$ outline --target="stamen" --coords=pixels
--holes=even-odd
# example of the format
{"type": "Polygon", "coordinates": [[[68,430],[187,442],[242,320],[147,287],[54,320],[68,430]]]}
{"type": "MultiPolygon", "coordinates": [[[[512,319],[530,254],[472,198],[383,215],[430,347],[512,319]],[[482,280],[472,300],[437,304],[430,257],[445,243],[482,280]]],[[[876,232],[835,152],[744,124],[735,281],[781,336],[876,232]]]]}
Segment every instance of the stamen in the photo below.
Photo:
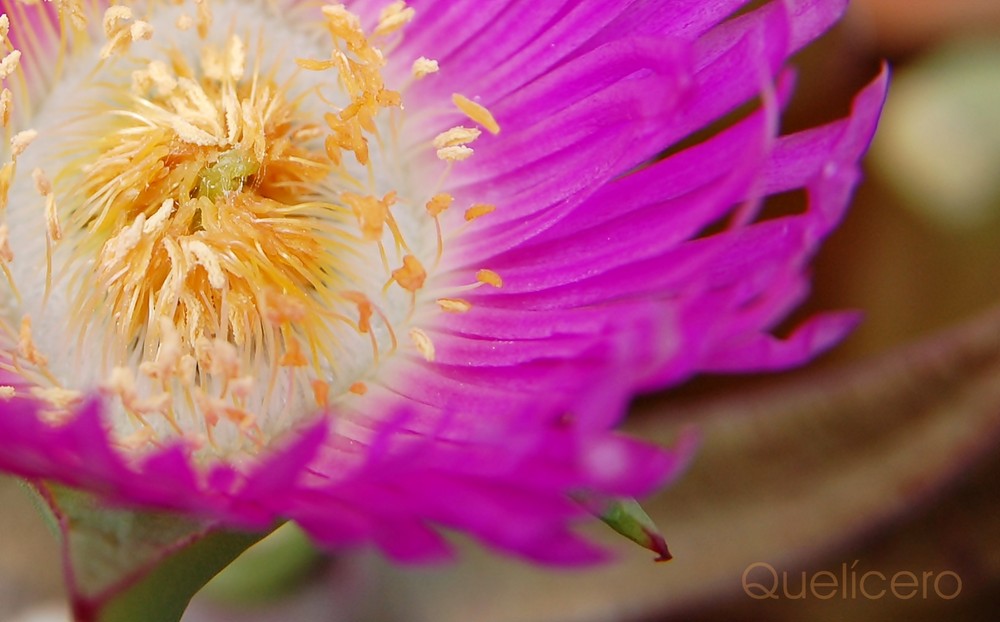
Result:
{"type": "Polygon", "coordinates": [[[503,283],[502,279],[499,274],[491,270],[482,269],[477,272],[476,277],[478,282],[488,284],[497,288],[501,288],[503,283]]]}
{"type": "Polygon", "coordinates": [[[465,145],[477,139],[482,134],[478,129],[457,126],[437,135],[433,141],[433,146],[437,149],[441,149],[461,145],[465,145]]]}
{"type": "Polygon", "coordinates": [[[19,356],[29,363],[43,369],[47,364],[47,359],[38,349],[33,338],[32,331],[32,323],[30,315],[24,315],[21,321],[17,351],[19,356]]]}
{"type": "Polygon", "coordinates": [[[490,214],[496,210],[496,206],[489,204],[475,204],[467,209],[464,215],[465,221],[472,221],[486,215],[490,214]]]}
{"type": "Polygon", "coordinates": [[[379,37],[387,35],[397,31],[411,21],[415,15],[414,9],[408,8],[405,1],[396,1],[381,11],[378,24],[373,32],[373,35],[379,37]]]}
{"type": "Polygon", "coordinates": [[[500,133],[500,126],[488,109],[460,94],[455,93],[452,97],[453,103],[468,117],[472,120],[478,123],[494,135],[500,133]]]}
{"type": "Polygon", "coordinates": [[[11,114],[12,100],[12,93],[8,88],[3,88],[0,92],[0,121],[3,127],[7,127],[9,124],[11,114]]]}
{"type": "Polygon", "coordinates": [[[392,278],[396,282],[404,289],[414,293],[423,286],[427,276],[426,272],[417,258],[412,255],[407,255],[403,257],[403,265],[392,272],[392,278]]]}

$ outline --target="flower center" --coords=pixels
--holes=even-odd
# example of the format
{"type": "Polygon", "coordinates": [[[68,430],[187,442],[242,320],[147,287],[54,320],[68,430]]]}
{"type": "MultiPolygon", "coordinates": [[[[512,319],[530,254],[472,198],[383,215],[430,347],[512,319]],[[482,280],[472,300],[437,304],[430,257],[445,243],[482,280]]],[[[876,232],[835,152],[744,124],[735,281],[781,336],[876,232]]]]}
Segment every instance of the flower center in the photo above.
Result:
{"type": "MultiPolygon", "coordinates": [[[[307,412],[367,391],[366,380],[381,358],[405,346],[433,360],[433,342],[411,322],[428,295],[428,270],[441,256],[443,240],[438,216],[452,204],[451,196],[408,180],[422,169],[400,164],[401,93],[386,87],[381,74],[387,58],[372,42],[396,36],[414,14],[400,1],[387,6],[370,36],[341,4],[321,8],[328,53],[308,53],[289,74],[287,62],[268,59],[264,38],[251,55],[243,37],[213,25],[212,3],[198,1],[194,18],[165,5],[151,4],[146,22],[125,5],[110,6],[101,17],[105,44],[94,46],[83,5],[66,14],[77,35],[66,46],[75,62],[96,67],[91,73],[57,69],[54,76],[89,75],[76,83],[72,106],[50,93],[37,117],[51,108],[71,107],[57,122],[22,131],[12,140],[11,162],[0,171],[0,196],[10,191],[8,222],[41,221],[43,245],[20,240],[0,222],[0,263],[10,284],[5,315],[20,329],[6,328],[14,356],[8,366],[27,380],[34,395],[48,402],[55,417],[68,413],[89,386],[100,385],[122,415],[113,421],[121,443],[139,446],[179,436],[198,442],[216,454],[255,449],[307,412]],[[30,208],[15,170],[27,164],[44,209],[30,208]],[[187,39],[184,43],[159,40],[164,29],[187,39]],[[27,150],[32,141],[46,145],[44,157],[27,150]],[[84,41],[87,52],[74,52],[73,41],[84,41]],[[402,330],[411,338],[402,346],[396,334],[402,330]]],[[[480,130],[457,126],[425,145],[441,166],[466,159],[480,130]]],[[[484,108],[457,94],[450,103],[494,134],[500,128],[484,108]]],[[[461,298],[431,296],[436,311],[465,312],[471,306],[461,298]]],[[[438,71],[437,63],[421,57],[411,68],[414,80],[438,71]]],[[[491,212],[493,206],[473,205],[466,213],[466,221],[491,212]]],[[[499,277],[484,269],[477,281],[499,286],[499,277]]],[[[238,24],[243,6],[235,3],[232,24],[238,24]]]]}

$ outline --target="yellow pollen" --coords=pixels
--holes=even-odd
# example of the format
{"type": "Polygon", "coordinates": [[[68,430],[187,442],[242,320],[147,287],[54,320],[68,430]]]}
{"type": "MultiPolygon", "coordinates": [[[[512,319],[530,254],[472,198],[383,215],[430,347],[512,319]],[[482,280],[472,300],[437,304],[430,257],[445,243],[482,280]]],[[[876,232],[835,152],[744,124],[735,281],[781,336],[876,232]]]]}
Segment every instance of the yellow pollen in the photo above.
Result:
{"type": "Polygon", "coordinates": [[[488,131],[494,135],[500,133],[500,127],[490,111],[485,107],[458,93],[452,95],[452,102],[468,117],[479,124],[488,131]]]}
{"type": "Polygon", "coordinates": [[[496,209],[495,205],[485,204],[476,204],[467,209],[464,215],[466,221],[472,221],[495,211],[496,209]]]}
{"type": "Polygon", "coordinates": [[[6,80],[18,67],[21,55],[21,51],[15,50],[2,57],[4,58],[0,62],[0,80],[6,80]]]}
{"type": "Polygon", "coordinates": [[[411,72],[415,79],[421,79],[433,73],[437,73],[440,69],[438,61],[421,56],[413,64],[411,72]]]}
{"type": "Polygon", "coordinates": [[[4,400],[4,401],[12,399],[16,395],[16,391],[14,387],[8,385],[0,386],[0,400],[4,400]]]}
{"type": "Polygon", "coordinates": [[[499,274],[491,270],[483,269],[477,272],[476,277],[477,281],[487,284],[497,288],[502,287],[503,281],[499,274]]]}

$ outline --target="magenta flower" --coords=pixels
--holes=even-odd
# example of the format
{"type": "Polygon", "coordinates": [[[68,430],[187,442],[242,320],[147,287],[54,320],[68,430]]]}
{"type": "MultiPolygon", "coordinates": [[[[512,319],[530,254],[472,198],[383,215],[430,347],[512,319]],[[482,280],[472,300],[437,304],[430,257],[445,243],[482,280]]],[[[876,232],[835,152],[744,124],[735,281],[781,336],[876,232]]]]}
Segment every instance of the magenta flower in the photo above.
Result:
{"type": "Polygon", "coordinates": [[[326,547],[373,542],[395,559],[424,560],[448,553],[439,526],[470,533],[489,545],[549,563],[593,560],[600,552],[571,531],[584,510],[571,495],[634,496],[648,493],[677,473],[685,456],[624,437],[614,431],[632,395],[678,383],[696,372],[780,369],[801,363],[841,338],[855,322],[850,313],[816,316],[782,340],[770,333],[808,290],[807,262],[845,211],[883,100],[884,76],[859,95],[849,119],[782,137],[778,118],[792,88],[788,57],[828,28],[845,8],[841,0],[777,0],[734,18],[746,0],[495,2],[354,0],[343,6],[281,0],[103,4],[70,0],[30,5],[4,0],[3,120],[12,138],[2,160],[2,340],[0,468],[27,478],[54,480],[121,504],[178,511],[227,528],[258,530],[290,518],[326,547]],[[767,221],[754,218],[763,196],[803,188],[809,197],[804,212],[767,221]],[[759,104],[722,127],[716,122],[751,101],[759,104]],[[707,127],[718,128],[698,141],[681,142],[707,127]]]}

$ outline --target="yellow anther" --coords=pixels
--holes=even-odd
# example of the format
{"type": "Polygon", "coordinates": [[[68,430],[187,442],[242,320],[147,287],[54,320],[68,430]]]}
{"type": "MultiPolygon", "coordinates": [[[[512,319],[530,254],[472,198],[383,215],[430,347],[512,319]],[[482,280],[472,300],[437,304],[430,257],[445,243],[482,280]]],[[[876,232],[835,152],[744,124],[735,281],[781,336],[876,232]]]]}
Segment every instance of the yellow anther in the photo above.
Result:
{"type": "Polygon", "coordinates": [[[422,330],[418,328],[410,328],[409,335],[414,345],[426,361],[431,362],[435,361],[436,353],[434,345],[430,337],[422,330]]]}
{"type": "Polygon", "coordinates": [[[203,39],[206,38],[213,19],[209,1],[207,0],[195,0],[196,7],[197,23],[196,21],[198,35],[203,39]]]}
{"type": "Polygon", "coordinates": [[[175,24],[177,29],[181,31],[187,31],[191,29],[195,24],[194,19],[189,15],[185,13],[180,15],[177,19],[175,24]]]}
{"type": "Polygon", "coordinates": [[[122,27],[123,23],[131,20],[133,16],[132,10],[128,7],[124,5],[112,5],[105,10],[102,23],[105,35],[109,38],[118,33],[122,27]]]}
{"type": "Polygon", "coordinates": [[[467,209],[464,215],[466,221],[472,221],[496,211],[496,206],[489,204],[475,204],[467,209]]]}
{"type": "Polygon", "coordinates": [[[301,68],[312,71],[324,71],[336,67],[341,63],[337,60],[320,60],[314,59],[296,58],[295,61],[301,68]]]}
{"type": "Polygon", "coordinates": [[[442,298],[436,301],[440,308],[445,311],[451,313],[465,313],[472,309],[472,303],[462,299],[442,298]]]}
{"type": "Polygon", "coordinates": [[[8,88],[3,88],[0,92],[0,123],[4,127],[8,126],[10,119],[12,104],[12,93],[8,88]]]}
{"type": "Polygon", "coordinates": [[[356,305],[359,313],[358,330],[361,334],[369,333],[371,329],[370,322],[374,312],[372,303],[362,294],[358,292],[346,292],[342,294],[345,299],[356,305]]]}
{"type": "Polygon", "coordinates": [[[461,126],[457,126],[439,134],[433,139],[433,146],[437,149],[462,145],[472,142],[478,138],[481,134],[480,130],[473,128],[469,128],[461,126]]]}
{"type": "Polygon", "coordinates": [[[32,178],[34,182],[36,191],[43,197],[52,193],[52,187],[50,182],[44,172],[41,168],[35,168],[32,172],[32,178]]]}
{"type": "Polygon", "coordinates": [[[10,140],[12,158],[16,160],[38,136],[38,132],[32,129],[28,129],[17,133],[10,140]]]}
{"type": "Polygon", "coordinates": [[[159,209],[148,219],[144,223],[142,227],[143,233],[147,235],[161,231],[165,227],[174,211],[175,205],[174,199],[170,198],[164,200],[159,209]]]}
{"type": "Polygon", "coordinates": [[[390,218],[390,208],[396,201],[396,192],[390,192],[381,199],[370,196],[363,196],[352,193],[342,193],[341,198],[347,206],[351,207],[358,221],[364,239],[370,241],[376,241],[381,239],[385,225],[390,218]]]}
{"type": "Polygon", "coordinates": [[[47,360],[38,349],[33,339],[31,317],[28,315],[24,315],[21,320],[17,349],[18,355],[28,362],[41,368],[46,366],[47,360]]]}
{"type": "Polygon", "coordinates": [[[412,70],[412,75],[417,79],[421,79],[440,70],[438,61],[421,56],[413,63],[412,70]]]}
{"type": "Polygon", "coordinates": [[[408,8],[406,2],[402,1],[395,1],[380,12],[379,21],[373,32],[373,36],[385,36],[400,29],[412,20],[415,15],[414,9],[408,8]]]}
{"type": "Polygon", "coordinates": [[[326,408],[329,404],[330,385],[326,382],[315,378],[311,383],[314,399],[320,408],[326,408]]]}
{"type": "Polygon", "coordinates": [[[422,265],[417,258],[411,255],[405,255],[403,258],[403,265],[392,272],[392,278],[404,289],[411,292],[415,292],[423,286],[427,275],[422,265]]]}
{"type": "Polygon", "coordinates": [[[241,361],[236,348],[230,343],[222,339],[216,339],[212,340],[209,350],[209,373],[231,380],[237,378],[240,374],[241,361]]]}
{"type": "Polygon", "coordinates": [[[0,80],[5,80],[16,70],[19,64],[21,53],[19,50],[13,50],[5,56],[0,62],[0,80]]]}
{"type": "Polygon", "coordinates": [[[16,396],[16,391],[14,387],[9,385],[2,385],[0,388],[0,400],[6,401],[11,399],[16,396]]]}
{"type": "Polygon", "coordinates": [[[120,366],[116,366],[111,371],[102,388],[109,393],[120,396],[123,400],[129,399],[135,395],[135,378],[130,368],[120,366]]]}
{"type": "Polygon", "coordinates": [[[474,153],[472,149],[463,145],[457,145],[438,149],[437,148],[436,154],[439,159],[450,162],[454,162],[463,161],[469,158],[474,153]]]}
{"type": "Polygon", "coordinates": [[[31,388],[30,392],[33,396],[46,402],[58,410],[62,411],[80,402],[83,396],[79,391],[71,390],[58,387],[40,387],[36,386],[31,388]]]}
{"type": "Polygon", "coordinates": [[[366,384],[362,382],[355,382],[350,386],[348,390],[352,393],[358,395],[364,395],[368,392],[368,388],[366,384]]]}
{"type": "Polygon", "coordinates": [[[440,193],[435,195],[427,202],[426,207],[427,211],[432,217],[436,217],[442,213],[452,205],[454,201],[454,197],[447,193],[440,193]]]}
{"type": "Polygon", "coordinates": [[[477,281],[498,288],[502,287],[503,283],[502,279],[499,274],[491,270],[482,269],[477,272],[476,277],[477,281]]]}
{"type": "Polygon", "coordinates": [[[267,319],[271,322],[279,325],[300,322],[306,319],[307,315],[307,311],[305,306],[300,300],[288,295],[273,292],[266,295],[266,300],[268,307],[266,314],[267,319]]]}
{"type": "Polygon", "coordinates": [[[55,203],[55,196],[54,196],[51,183],[41,168],[35,168],[32,172],[32,176],[37,193],[46,199],[45,216],[47,227],[47,232],[50,240],[57,241],[61,239],[62,234],[55,203]]]}
{"type": "Polygon", "coordinates": [[[213,289],[220,290],[226,285],[226,278],[217,254],[212,250],[205,243],[200,240],[195,239],[182,241],[182,247],[188,259],[194,263],[201,265],[206,271],[210,285],[213,289]]]}
{"type": "Polygon", "coordinates": [[[0,215],[2,215],[5,210],[7,205],[10,187],[15,167],[13,162],[8,162],[1,167],[0,168],[0,215]]]}
{"type": "Polygon", "coordinates": [[[488,109],[480,104],[471,100],[463,95],[455,93],[452,97],[453,102],[467,117],[481,125],[481,126],[494,135],[500,133],[500,127],[496,120],[488,109]]]}
{"type": "Polygon", "coordinates": [[[13,261],[14,257],[12,250],[9,244],[9,226],[5,223],[0,225],[0,262],[9,263],[13,261]]]}
{"type": "Polygon", "coordinates": [[[291,337],[286,340],[286,350],[279,362],[279,366],[290,367],[302,367],[306,366],[310,363],[303,353],[298,339],[291,337]]]}
{"type": "Polygon", "coordinates": [[[147,22],[140,20],[136,20],[130,27],[130,37],[133,42],[141,40],[148,40],[152,38],[154,31],[153,27],[147,22]]]}
{"type": "Polygon", "coordinates": [[[236,399],[246,400],[251,395],[256,383],[255,377],[251,375],[247,375],[234,379],[230,382],[230,392],[236,399]]]}

